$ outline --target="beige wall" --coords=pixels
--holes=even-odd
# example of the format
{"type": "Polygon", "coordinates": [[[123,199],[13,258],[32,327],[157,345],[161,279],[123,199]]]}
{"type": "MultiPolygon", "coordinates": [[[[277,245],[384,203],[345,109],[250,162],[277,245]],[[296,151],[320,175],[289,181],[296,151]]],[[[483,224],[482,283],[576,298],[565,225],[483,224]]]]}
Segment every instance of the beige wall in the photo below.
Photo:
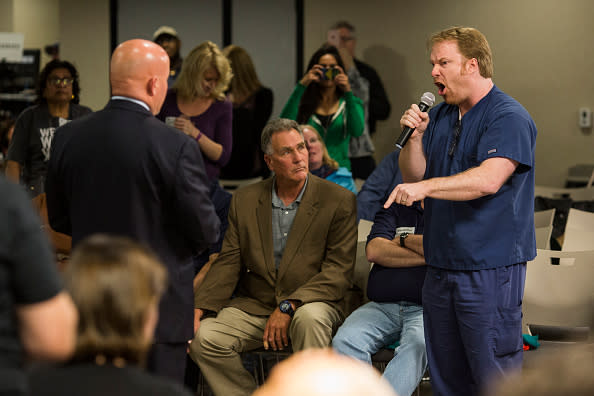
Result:
{"type": "MultiPolygon", "coordinates": [[[[493,50],[495,62],[495,83],[522,103],[533,116],[539,131],[536,150],[536,180],[539,185],[563,185],[568,167],[581,163],[594,163],[594,137],[591,129],[584,131],[577,127],[577,108],[584,106],[594,109],[594,52],[592,48],[592,16],[594,12],[594,0],[544,0],[500,1],[472,0],[411,2],[400,0],[371,0],[364,3],[358,0],[305,0],[305,61],[324,40],[327,27],[337,19],[349,19],[358,29],[358,57],[374,66],[382,78],[392,103],[392,116],[386,121],[378,123],[378,131],[374,137],[377,147],[376,158],[381,158],[392,150],[394,141],[399,133],[398,121],[403,110],[428,90],[434,91],[424,42],[430,33],[455,24],[475,26],[485,33],[493,50]]],[[[60,40],[62,58],[73,61],[81,74],[82,102],[95,110],[102,108],[109,96],[108,71],[110,48],[109,0],[80,1],[76,0],[0,0],[1,11],[8,13],[13,6],[13,20],[4,16],[0,19],[0,26],[13,25],[14,31],[25,32],[25,46],[39,48],[60,40]]]]}
{"type": "Polygon", "coordinates": [[[13,0],[0,0],[0,32],[13,32],[13,25],[14,13],[13,0]]]}
{"type": "Polygon", "coordinates": [[[487,36],[494,54],[495,71],[494,80],[497,86],[520,101],[532,115],[538,127],[536,154],[536,184],[560,186],[564,183],[568,167],[580,163],[594,163],[594,137],[591,129],[584,131],[578,127],[578,108],[584,106],[594,109],[594,59],[592,26],[594,13],[594,2],[590,0],[572,0],[563,2],[556,0],[502,0],[496,1],[460,0],[453,2],[430,0],[423,2],[371,0],[367,2],[327,0],[322,2],[305,0],[305,62],[325,38],[326,28],[338,19],[347,19],[357,27],[358,44],[357,49],[358,57],[374,66],[383,80],[392,104],[392,113],[389,119],[378,124],[378,131],[374,138],[377,149],[376,155],[379,159],[392,150],[394,141],[399,133],[398,121],[403,110],[428,90],[435,92],[431,79],[425,40],[432,32],[454,25],[467,25],[476,27],[487,36]]]}
{"type": "Polygon", "coordinates": [[[60,0],[60,29],[59,33],[61,46],[61,58],[73,62],[79,71],[81,84],[81,103],[95,110],[102,109],[109,99],[109,70],[110,46],[110,19],[109,0],[82,1],[78,0],[60,0]]]}
{"type": "Polygon", "coordinates": [[[60,20],[59,17],[59,0],[14,0],[13,5],[13,31],[16,32],[24,33],[24,47],[30,49],[41,49],[41,53],[40,66],[45,65],[50,59],[44,52],[44,47],[49,44],[59,41],[60,20]]]}
{"type": "Polygon", "coordinates": [[[110,51],[110,33],[109,0],[95,0],[86,2],[74,0],[0,0],[0,31],[11,31],[24,33],[25,39],[25,48],[36,48],[41,49],[42,56],[40,64],[42,68],[50,59],[44,52],[44,46],[60,41],[61,59],[67,60],[73,63],[79,72],[81,83],[81,103],[95,110],[102,108],[109,98],[109,89],[108,70],[110,51]]]}

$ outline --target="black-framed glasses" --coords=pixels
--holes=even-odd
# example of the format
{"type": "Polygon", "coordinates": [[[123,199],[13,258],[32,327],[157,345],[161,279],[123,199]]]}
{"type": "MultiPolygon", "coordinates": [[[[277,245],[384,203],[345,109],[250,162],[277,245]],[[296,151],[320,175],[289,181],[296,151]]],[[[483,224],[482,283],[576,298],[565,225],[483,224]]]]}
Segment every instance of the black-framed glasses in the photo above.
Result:
{"type": "Polygon", "coordinates": [[[454,128],[454,139],[449,149],[448,153],[451,158],[454,154],[459,141],[462,128],[461,125],[461,120],[458,120],[455,125],[454,128]]]}
{"type": "Polygon", "coordinates": [[[48,79],[48,83],[55,86],[68,86],[72,84],[73,84],[74,80],[73,78],[69,78],[65,77],[66,78],[52,78],[48,79]]]}

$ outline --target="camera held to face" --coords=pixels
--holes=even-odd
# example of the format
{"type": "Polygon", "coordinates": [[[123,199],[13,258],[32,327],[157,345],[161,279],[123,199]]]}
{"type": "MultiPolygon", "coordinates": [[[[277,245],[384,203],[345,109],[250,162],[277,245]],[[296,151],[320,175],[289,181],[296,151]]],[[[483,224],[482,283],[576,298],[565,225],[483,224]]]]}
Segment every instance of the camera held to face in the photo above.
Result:
{"type": "Polygon", "coordinates": [[[322,80],[328,80],[333,81],[336,76],[340,73],[339,69],[332,67],[330,68],[322,68],[321,71],[321,76],[322,80]]]}

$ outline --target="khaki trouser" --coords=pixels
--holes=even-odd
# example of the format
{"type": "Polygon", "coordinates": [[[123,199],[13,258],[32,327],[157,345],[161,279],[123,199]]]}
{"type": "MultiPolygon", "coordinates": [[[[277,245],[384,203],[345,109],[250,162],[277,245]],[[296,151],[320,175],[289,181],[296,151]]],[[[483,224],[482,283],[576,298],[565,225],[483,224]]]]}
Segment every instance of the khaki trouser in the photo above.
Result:
{"type": "MultiPolygon", "coordinates": [[[[236,308],[229,307],[221,310],[215,318],[208,318],[203,321],[190,347],[190,356],[199,366],[202,373],[212,389],[217,396],[232,396],[249,395],[254,392],[257,386],[254,378],[243,366],[240,353],[263,347],[263,335],[268,317],[251,315],[236,308]]],[[[341,316],[338,311],[328,304],[321,302],[307,303],[297,309],[289,328],[289,334],[293,351],[297,351],[309,348],[321,348],[328,347],[331,343],[332,337],[342,320],[341,316]]]]}

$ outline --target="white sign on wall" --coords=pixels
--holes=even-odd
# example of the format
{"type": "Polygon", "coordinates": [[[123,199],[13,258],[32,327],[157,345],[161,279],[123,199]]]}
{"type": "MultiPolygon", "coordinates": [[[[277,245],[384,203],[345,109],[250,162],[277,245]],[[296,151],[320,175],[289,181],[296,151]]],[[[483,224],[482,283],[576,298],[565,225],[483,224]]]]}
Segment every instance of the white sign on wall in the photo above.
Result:
{"type": "Polygon", "coordinates": [[[8,62],[21,62],[23,54],[24,38],[24,33],[0,32],[0,61],[4,60],[8,62]]]}

